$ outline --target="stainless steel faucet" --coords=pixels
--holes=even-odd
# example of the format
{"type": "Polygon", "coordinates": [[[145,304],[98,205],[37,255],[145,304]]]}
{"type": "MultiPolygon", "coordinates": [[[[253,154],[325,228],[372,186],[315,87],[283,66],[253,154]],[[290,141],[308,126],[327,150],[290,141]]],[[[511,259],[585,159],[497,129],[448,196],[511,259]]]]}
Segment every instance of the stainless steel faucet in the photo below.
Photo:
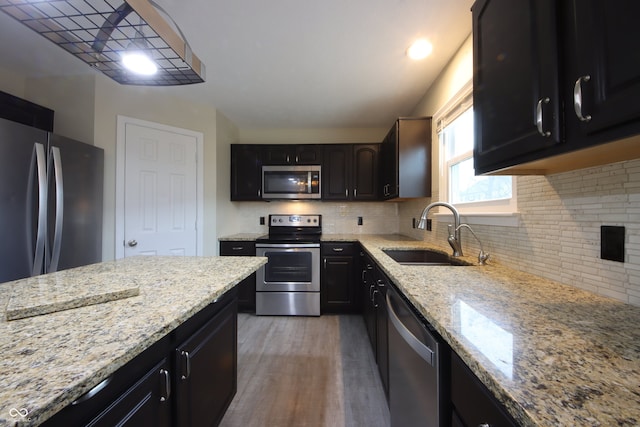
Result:
{"type": "Polygon", "coordinates": [[[486,265],[486,261],[490,258],[490,254],[484,251],[482,243],[473,230],[468,224],[464,223],[458,226],[457,229],[464,228],[462,227],[467,228],[478,242],[480,246],[480,251],[478,255],[478,264],[481,265],[486,265]]]}
{"type": "Polygon", "coordinates": [[[448,230],[449,234],[448,241],[453,250],[453,257],[463,256],[459,229],[460,227],[460,215],[456,208],[451,204],[444,202],[433,202],[424,209],[417,227],[420,229],[426,229],[427,216],[429,211],[434,207],[440,206],[448,208],[453,213],[454,219],[454,225],[449,225],[448,230]]]}

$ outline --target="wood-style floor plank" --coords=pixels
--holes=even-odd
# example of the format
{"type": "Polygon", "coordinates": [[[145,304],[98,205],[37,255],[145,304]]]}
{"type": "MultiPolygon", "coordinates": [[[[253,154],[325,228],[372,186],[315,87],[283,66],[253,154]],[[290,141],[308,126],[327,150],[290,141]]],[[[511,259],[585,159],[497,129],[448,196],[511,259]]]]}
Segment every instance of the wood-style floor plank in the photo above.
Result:
{"type": "Polygon", "coordinates": [[[324,315],[320,317],[285,317],[238,314],[238,391],[221,423],[221,427],[337,427],[346,426],[389,427],[389,414],[383,390],[361,316],[353,315],[324,315]]]}

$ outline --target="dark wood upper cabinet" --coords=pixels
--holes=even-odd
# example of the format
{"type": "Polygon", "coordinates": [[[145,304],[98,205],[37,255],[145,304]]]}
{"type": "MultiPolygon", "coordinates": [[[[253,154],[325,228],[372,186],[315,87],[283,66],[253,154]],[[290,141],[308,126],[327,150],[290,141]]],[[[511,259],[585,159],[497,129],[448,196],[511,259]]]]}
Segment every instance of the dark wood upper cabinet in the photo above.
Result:
{"type": "Polygon", "coordinates": [[[322,164],[322,145],[306,144],[308,145],[263,145],[263,164],[268,165],[297,165],[295,164],[306,165],[313,164],[315,165],[322,164]]]}
{"type": "Polygon", "coordinates": [[[333,144],[324,146],[324,151],[322,175],[322,200],[353,200],[363,201],[379,199],[378,185],[379,165],[379,144],[333,144]]]}
{"type": "Polygon", "coordinates": [[[261,193],[262,185],[261,181],[262,159],[262,149],[260,145],[238,144],[231,144],[231,178],[230,201],[254,201],[261,200],[261,193]]]}
{"type": "Polygon", "coordinates": [[[564,2],[563,20],[566,24],[565,30],[562,34],[565,42],[564,48],[568,61],[566,65],[565,96],[570,111],[567,112],[568,138],[581,138],[588,143],[605,141],[611,137],[623,137],[639,132],[640,114],[640,52],[637,45],[640,40],[640,27],[637,20],[640,15],[640,3],[636,0],[619,0],[614,2],[599,0],[574,0],[564,2]],[[572,101],[573,94],[581,91],[581,108],[580,115],[585,119],[581,121],[572,101]]]}
{"type": "Polygon", "coordinates": [[[494,164],[509,163],[519,156],[562,142],[560,122],[560,105],[558,74],[558,48],[555,5],[555,0],[520,1],[504,0],[479,0],[473,5],[472,12],[474,33],[473,38],[474,71],[473,76],[475,143],[475,171],[484,172],[494,164]]]}
{"type": "Polygon", "coordinates": [[[352,181],[352,199],[362,201],[371,201],[379,199],[378,185],[379,169],[379,144],[353,144],[352,181]]]}
{"type": "Polygon", "coordinates": [[[379,184],[382,199],[431,197],[431,175],[432,171],[431,158],[431,117],[426,117],[398,118],[381,144],[380,159],[381,179],[379,184]]]}
{"type": "Polygon", "coordinates": [[[322,200],[348,200],[350,196],[351,184],[352,158],[352,151],[353,149],[351,144],[332,144],[323,146],[323,155],[322,180],[321,184],[322,188],[322,200]]]}
{"type": "Polygon", "coordinates": [[[522,174],[541,174],[554,173],[610,163],[640,157],[640,138],[627,139],[640,134],[640,53],[635,45],[640,38],[640,28],[635,21],[640,11],[640,2],[629,0],[610,2],[602,0],[544,0],[525,2],[502,0],[477,0],[472,9],[474,57],[475,173],[522,174]]]}

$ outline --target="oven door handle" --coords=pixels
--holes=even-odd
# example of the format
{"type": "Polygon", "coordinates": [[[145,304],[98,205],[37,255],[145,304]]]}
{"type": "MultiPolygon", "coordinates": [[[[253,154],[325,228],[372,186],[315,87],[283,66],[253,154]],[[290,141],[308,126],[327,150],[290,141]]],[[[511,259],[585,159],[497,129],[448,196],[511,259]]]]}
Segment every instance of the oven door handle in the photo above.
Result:
{"type": "Polygon", "coordinates": [[[298,243],[286,244],[272,243],[274,244],[266,243],[256,244],[256,249],[263,248],[289,249],[308,248],[319,248],[321,244],[317,243],[298,243]]]}

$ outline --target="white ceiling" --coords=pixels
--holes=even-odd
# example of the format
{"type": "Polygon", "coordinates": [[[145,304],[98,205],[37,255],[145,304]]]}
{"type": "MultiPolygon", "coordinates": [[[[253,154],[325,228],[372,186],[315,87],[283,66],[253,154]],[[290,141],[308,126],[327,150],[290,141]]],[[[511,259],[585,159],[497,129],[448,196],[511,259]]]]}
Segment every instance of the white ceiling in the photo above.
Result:
{"type": "MultiPolygon", "coordinates": [[[[194,51],[206,65],[206,82],[198,85],[156,89],[212,105],[217,108],[240,128],[326,128],[387,127],[399,116],[408,115],[455,52],[471,32],[471,0],[325,0],[312,2],[303,0],[156,0],[179,25],[194,51]],[[417,63],[407,58],[405,52],[411,42],[424,36],[434,44],[433,55],[417,63]]],[[[95,71],[79,60],[0,12],[0,67],[29,76],[88,74],[95,71]]]]}

